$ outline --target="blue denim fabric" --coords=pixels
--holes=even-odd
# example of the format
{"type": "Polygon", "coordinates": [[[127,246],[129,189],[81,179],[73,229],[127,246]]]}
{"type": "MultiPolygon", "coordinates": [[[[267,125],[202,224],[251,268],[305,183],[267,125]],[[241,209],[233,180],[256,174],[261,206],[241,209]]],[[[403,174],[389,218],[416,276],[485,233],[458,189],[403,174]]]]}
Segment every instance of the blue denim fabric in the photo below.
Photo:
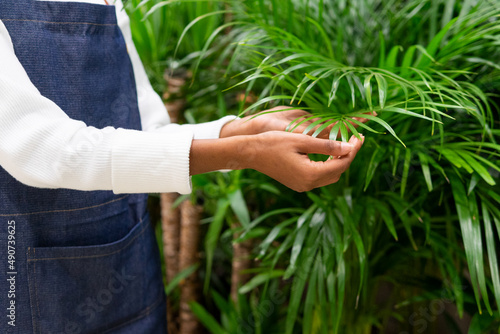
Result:
{"type": "MultiPolygon", "coordinates": [[[[109,191],[84,192],[65,189],[40,189],[23,185],[0,167],[0,311],[0,333],[166,333],[165,303],[158,250],[146,210],[146,195],[116,195],[109,191]],[[8,266],[8,223],[15,226],[15,255],[14,270],[8,266]],[[15,300],[15,327],[8,325],[8,306],[15,300]],[[8,291],[12,289],[11,276],[15,277],[15,297],[8,297],[8,291]]],[[[43,95],[56,103],[72,118],[98,128],[109,126],[140,130],[140,119],[133,71],[122,34],[117,24],[114,6],[59,2],[24,0],[0,0],[0,18],[10,33],[16,54],[33,82],[43,95]]],[[[99,136],[81,143],[80,149],[88,149],[88,145],[99,145],[99,136]]]]}

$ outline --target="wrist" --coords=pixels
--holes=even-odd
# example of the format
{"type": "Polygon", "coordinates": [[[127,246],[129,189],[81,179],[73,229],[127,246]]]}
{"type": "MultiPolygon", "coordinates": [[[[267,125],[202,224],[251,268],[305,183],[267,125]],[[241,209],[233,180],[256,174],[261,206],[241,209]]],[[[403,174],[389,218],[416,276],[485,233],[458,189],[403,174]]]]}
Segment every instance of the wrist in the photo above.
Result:
{"type": "Polygon", "coordinates": [[[235,119],[231,121],[230,121],[223,125],[221,129],[219,138],[225,138],[232,137],[238,135],[238,133],[239,123],[240,119],[235,119]]]}
{"type": "Polygon", "coordinates": [[[261,143],[260,135],[248,135],[244,136],[239,136],[238,138],[240,141],[237,148],[236,152],[237,158],[240,164],[241,168],[237,169],[256,169],[257,165],[256,166],[257,155],[259,151],[260,141],[261,143]]]}
{"type": "Polygon", "coordinates": [[[232,170],[250,168],[250,161],[254,156],[250,147],[254,147],[253,142],[253,136],[232,136],[227,138],[198,140],[193,140],[190,152],[190,175],[194,175],[219,170],[228,169],[232,170]]]}
{"type": "Polygon", "coordinates": [[[220,138],[226,138],[236,136],[248,135],[252,135],[257,133],[252,125],[254,122],[250,121],[249,116],[244,118],[238,118],[231,121],[225,124],[221,129],[220,134],[220,138]]]}

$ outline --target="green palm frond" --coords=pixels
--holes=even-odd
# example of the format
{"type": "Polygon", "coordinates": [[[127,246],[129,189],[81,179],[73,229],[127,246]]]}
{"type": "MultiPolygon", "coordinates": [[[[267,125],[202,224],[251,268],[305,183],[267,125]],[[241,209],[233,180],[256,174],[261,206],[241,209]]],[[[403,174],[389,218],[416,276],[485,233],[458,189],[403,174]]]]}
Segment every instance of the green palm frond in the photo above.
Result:
{"type": "MultiPolygon", "coordinates": [[[[179,34],[178,50],[191,43],[190,33],[197,35],[197,51],[188,56],[195,73],[206,71],[203,59],[217,59],[216,78],[227,80],[226,95],[237,89],[257,95],[259,101],[249,106],[240,105],[239,114],[251,113],[281,103],[311,111],[314,122],[303,132],[315,136],[331,125],[330,139],[348,140],[349,132],[357,136],[362,132],[366,135],[365,145],[339,183],[300,196],[280,189],[276,193],[294,198],[293,207],[278,205],[274,211],[245,212],[238,204],[247,200],[248,192],[241,190],[234,199],[222,194],[212,202],[227,210],[238,212],[245,224],[241,238],[260,237],[255,256],[259,263],[255,278],[240,289],[240,294],[263,303],[269,286],[282,286],[288,297],[277,325],[286,333],[370,333],[374,327],[383,333],[389,319],[395,319],[403,329],[410,329],[409,319],[414,309],[436,300],[454,303],[461,317],[468,311],[473,317],[470,334],[498,330],[500,299],[499,249],[500,245],[500,129],[500,92],[500,7],[497,0],[364,0],[342,1],[300,0],[246,0],[225,2],[227,7],[218,6],[190,17],[192,23],[179,34]],[[386,305],[378,305],[377,292],[383,283],[392,286],[386,305]],[[233,19],[224,21],[219,17],[230,12],[233,19]],[[369,119],[367,124],[359,122],[357,116],[369,119]],[[366,115],[375,110],[379,116],[366,115]]],[[[197,305],[195,311],[213,331],[238,329],[237,313],[215,296],[223,313],[221,326],[197,305]]],[[[209,271],[224,224],[221,212],[209,229],[206,247],[209,271]]],[[[287,130],[293,131],[305,120],[294,120],[287,130]]],[[[170,6],[180,1],[166,1],[170,6]]],[[[199,1],[206,6],[211,1],[199,1]]]]}

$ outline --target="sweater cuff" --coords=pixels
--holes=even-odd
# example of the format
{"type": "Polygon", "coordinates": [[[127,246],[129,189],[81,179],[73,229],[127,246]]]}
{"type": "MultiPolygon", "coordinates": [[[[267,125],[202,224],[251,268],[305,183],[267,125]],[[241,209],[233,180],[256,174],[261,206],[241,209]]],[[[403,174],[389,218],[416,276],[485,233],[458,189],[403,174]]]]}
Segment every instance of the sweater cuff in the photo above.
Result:
{"type": "Polygon", "coordinates": [[[226,116],[218,120],[210,122],[195,124],[196,125],[188,125],[188,130],[192,126],[194,134],[194,139],[217,139],[220,137],[220,133],[222,128],[225,124],[238,118],[237,116],[229,115],[231,116],[226,116]]]}
{"type": "Polygon", "coordinates": [[[153,193],[176,192],[183,194],[191,193],[191,178],[189,174],[189,157],[191,145],[194,135],[191,131],[180,131],[173,133],[147,132],[121,129],[117,129],[112,146],[112,180],[113,192],[117,194],[124,193],[153,193]]]}

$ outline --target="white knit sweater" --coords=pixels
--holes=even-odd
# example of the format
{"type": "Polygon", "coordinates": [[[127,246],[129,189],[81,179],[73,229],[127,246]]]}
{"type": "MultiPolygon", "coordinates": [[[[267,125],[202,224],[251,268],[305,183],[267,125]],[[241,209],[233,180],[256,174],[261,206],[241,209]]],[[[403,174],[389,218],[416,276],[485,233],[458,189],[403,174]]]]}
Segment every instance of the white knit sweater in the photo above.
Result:
{"type": "MultiPolygon", "coordinates": [[[[192,190],[189,173],[189,155],[192,139],[218,138],[222,126],[235,117],[229,116],[214,122],[194,125],[184,125],[170,124],[169,117],[161,99],[151,87],[132,40],[128,16],[123,9],[123,3],[119,0],[115,3],[119,25],[125,38],[135,73],[142,127],[143,131],[110,128],[98,129],[88,126],[81,121],[71,119],[53,102],[42,96],[30,80],[15,54],[9,34],[4,25],[0,20],[0,166],[21,182],[34,187],[49,188],[67,188],[79,190],[111,190],[117,193],[173,192],[188,193],[192,190]]],[[[104,4],[105,0],[86,0],[98,4],[104,4]]]]}

